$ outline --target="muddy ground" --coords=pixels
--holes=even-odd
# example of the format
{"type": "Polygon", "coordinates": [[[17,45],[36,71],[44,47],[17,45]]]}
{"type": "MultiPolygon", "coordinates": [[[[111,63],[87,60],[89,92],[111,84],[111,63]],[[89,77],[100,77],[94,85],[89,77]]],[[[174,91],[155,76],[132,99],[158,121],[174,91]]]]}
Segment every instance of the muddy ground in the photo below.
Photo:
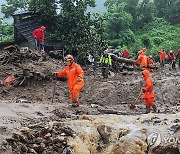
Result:
{"type": "MultiPolygon", "coordinates": [[[[3,145],[6,141],[6,139],[11,137],[13,133],[18,132],[22,127],[41,122],[58,121],[71,120],[78,115],[100,115],[107,114],[126,115],[133,115],[137,116],[143,114],[146,110],[143,102],[140,98],[134,111],[130,109],[129,105],[134,102],[138,95],[143,84],[143,78],[141,72],[137,70],[131,71],[124,70],[123,72],[111,72],[111,73],[108,79],[103,79],[101,75],[101,71],[99,67],[95,66],[83,66],[85,74],[85,85],[80,96],[80,102],[81,104],[79,108],[73,108],[70,103],[69,95],[66,80],[56,80],[51,77],[51,73],[58,70],[61,70],[64,66],[63,61],[49,58],[48,60],[42,61],[28,61],[21,64],[27,68],[38,72],[42,72],[49,75],[50,78],[38,81],[32,79],[27,85],[14,87],[12,85],[0,88],[0,95],[1,99],[0,104],[0,145],[3,145]]],[[[160,68],[151,74],[154,81],[155,99],[159,114],[178,114],[180,111],[180,70],[169,70],[168,63],[165,68],[160,68]]],[[[8,63],[8,64],[0,66],[1,73],[0,78],[2,80],[10,74],[22,70],[13,64],[8,63]]],[[[8,150],[6,146],[2,146],[0,150],[4,152],[8,150]]]]}

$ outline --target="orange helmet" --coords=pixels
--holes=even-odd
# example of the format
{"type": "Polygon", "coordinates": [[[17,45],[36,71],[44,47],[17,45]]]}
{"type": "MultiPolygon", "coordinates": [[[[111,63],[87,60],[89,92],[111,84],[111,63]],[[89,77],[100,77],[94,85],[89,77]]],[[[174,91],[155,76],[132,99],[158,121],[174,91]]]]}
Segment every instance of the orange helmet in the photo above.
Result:
{"type": "Polygon", "coordinates": [[[67,56],[66,54],[65,60],[69,60],[69,59],[73,61],[74,61],[74,59],[72,55],[68,54],[67,56]]]}
{"type": "Polygon", "coordinates": [[[41,26],[41,28],[44,32],[46,29],[46,27],[45,26],[41,26]]]}

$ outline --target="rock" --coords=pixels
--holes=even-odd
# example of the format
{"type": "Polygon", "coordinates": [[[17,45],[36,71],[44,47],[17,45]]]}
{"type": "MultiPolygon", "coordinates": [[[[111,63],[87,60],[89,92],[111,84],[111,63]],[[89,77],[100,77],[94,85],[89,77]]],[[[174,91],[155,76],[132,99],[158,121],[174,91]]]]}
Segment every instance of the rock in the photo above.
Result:
{"type": "Polygon", "coordinates": [[[37,144],[33,144],[32,147],[37,153],[39,149],[39,145],[37,144]]]}
{"type": "Polygon", "coordinates": [[[101,125],[97,127],[97,130],[100,135],[102,139],[104,144],[109,144],[109,137],[112,131],[110,127],[109,126],[101,125]]]}
{"type": "Polygon", "coordinates": [[[150,120],[152,120],[153,124],[161,123],[161,121],[159,117],[154,117],[150,120]]]}
{"type": "Polygon", "coordinates": [[[43,138],[39,137],[35,139],[35,142],[39,144],[43,142],[43,138]]]}
{"type": "Polygon", "coordinates": [[[29,152],[29,153],[33,154],[37,154],[37,153],[34,149],[30,149],[29,152]]]}
{"type": "Polygon", "coordinates": [[[73,136],[75,135],[73,134],[77,134],[69,127],[63,127],[59,129],[66,134],[68,136],[74,137],[73,136]]]}
{"type": "Polygon", "coordinates": [[[41,152],[39,153],[43,152],[46,146],[44,143],[41,143],[39,147],[38,152],[41,152]]]}
{"type": "Polygon", "coordinates": [[[96,104],[91,104],[92,109],[93,108],[97,108],[99,106],[96,104]]]}
{"type": "Polygon", "coordinates": [[[16,103],[30,103],[32,102],[25,99],[20,99],[22,98],[18,99],[17,98],[16,103]]]}
{"type": "Polygon", "coordinates": [[[169,129],[169,130],[174,132],[174,133],[180,130],[180,123],[176,123],[172,125],[169,129]]]}
{"type": "Polygon", "coordinates": [[[28,149],[26,145],[22,144],[21,147],[22,152],[28,152],[28,149]]]}
{"type": "Polygon", "coordinates": [[[53,143],[56,143],[54,144],[59,143],[60,143],[64,142],[65,138],[66,137],[60,136],[55,136],[57,137],[53,138],[53,143]]]}
{"type": "Polygon", "coordinates": [[[48,134],[44,135],[44,138],[47,139],[51,137],[53,135],[50,133],[46,133],[48,134]]]}
{"type": "Polygon", "coordinates": [[[30,128],[26,127],[22,127],[20,131],[25,134],[30,132],[30,128]]]}
{"type": "Polygon", "coordinates": [[[148,118],[144,119],[141,123],[148,123],[149,124],[151,120],[148,118]]]}

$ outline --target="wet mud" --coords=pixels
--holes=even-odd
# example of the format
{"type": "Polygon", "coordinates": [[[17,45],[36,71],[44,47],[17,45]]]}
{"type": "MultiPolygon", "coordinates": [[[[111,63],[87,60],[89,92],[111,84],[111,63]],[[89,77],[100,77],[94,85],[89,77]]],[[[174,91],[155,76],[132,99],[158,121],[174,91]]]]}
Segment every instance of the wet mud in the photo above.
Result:
{"type": "MultiPolygon", "coordinates": [[[[83,66],[85,73],[85,85],[80,96],[80,107],[76,108],[71,106],[66,80],[57,80],[50,76],[52,72],[62,69],[64,65],[62,61],[49,58],[47,61],[28,61],[21,64],[24,67],[39,73],[48,75],[50,77],[39,80],[32,79],[28,84],[17,86],[8,85],[0,87],[0,95],[1,99],[0,104],[0,153],[8,154],[19,153],[61,153],[88,154],[94,154],[98,153],[107,154],[138,154],[149,153],[156,154],[167,153],[174,154],[179,153],[180,147],[179,148],[180,112],[180,70],[169,70],[168,65],[164,68],[157,69],[151,75],[154,81],[155,101],[158,109],[158,113],[153,113],[145,114],[145,106],[143,100],[139,99],[134,110],[129,109],[130,104],[135,102],[144,83],[141,71],[130,71],[124,70],[124,73],[111,72],[109,79],[103,79],[101,75],[101,70],[96,66],[83,66]],[[168,142],[168,138],[164,138],[166,142],[162,142],[154,147],[147,140],[148,136],[155,132],[163,136],[171,134],[171,141],[168,142]]],[[[10,74],[23,71],[19,67],[11,63],[9,64],[0,66],[1,73],[0,78],[2,80],[10,74]]]]}

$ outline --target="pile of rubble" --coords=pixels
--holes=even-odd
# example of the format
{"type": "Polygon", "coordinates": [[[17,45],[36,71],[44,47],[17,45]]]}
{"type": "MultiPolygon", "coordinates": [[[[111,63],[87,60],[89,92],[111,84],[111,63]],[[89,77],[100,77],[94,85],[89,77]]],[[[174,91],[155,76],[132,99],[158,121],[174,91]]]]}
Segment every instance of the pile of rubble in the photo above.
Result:
{"type": "Polygon", "coordinates": [[[10,85],[17,86],[25,86],[31,84],[32,81],[37,81],[48,80],[52,78],[52,73],[56,68],[57,70],[58,61],[54,60],[51,58],[45,53],[31,50],[26,47],[22,48],[19,48],[16,44],[15,46],[11,45],[9,46],[4,48],[4,51],[0,56],[1,67],[0,65],[1,73],[1,80],[2,80],[1,84],[4,86],[10,85]]]}
{"type": "Polygon", "coordinates": [[[70,128],[66,126],[63,125],[63,123],[57,122],[50,126],[46,126],[41,123],[42,124],[36,124],[28,126],[30,127],[25,127],[21,128],[21,134],[13,133],[13,134],[12,138],[8,139],[7,140],[8,144],[10,144],[13,152],[18,154],[19,153],[30,153],[35,154],[39,153],[46,154],[48,153],[49,154],[63,153],[63,150],[66,154],[70,154],[70,148],[67,142],[69,136],[73,137],[76,136],[75,132],[70,128]]]}

